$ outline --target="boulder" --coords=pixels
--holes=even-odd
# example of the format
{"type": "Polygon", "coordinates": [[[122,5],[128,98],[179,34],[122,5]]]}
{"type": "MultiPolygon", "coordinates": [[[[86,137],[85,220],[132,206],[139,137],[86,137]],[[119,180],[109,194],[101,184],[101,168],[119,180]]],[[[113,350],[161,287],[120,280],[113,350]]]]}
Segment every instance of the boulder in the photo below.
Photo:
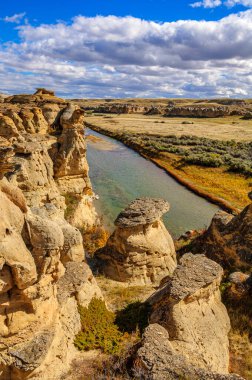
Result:
{"type": "Polygon", "coordinates": [[[141,198],[134,201],[123,211],[120,213],[115,222],[116,228],[114,232],[110,237],[105,247],[97,252],[96,256],[100,270],[107,276],[117,281],[126,282],[139,285],[150,284],[158,284],[163,277],[173,273],[176,266],[176,255],[173,241],[169,233],[166,229],[161,219],[162,215],[169,210],[169,204],[165,201],[161,199],[141,198]]]}
{"type": "Polygon", "coordinates": [[[87,307],[90,302],[93,298],[98,298],[103,299],[103,296],[91,271],[89,267],[86,263],[68,262],[66,265],[66,271],[63,277],[59,280],[57,284],[58,294],[58,300],[61,305],[67,299],[74,294],[80,306],[87,307]]]}

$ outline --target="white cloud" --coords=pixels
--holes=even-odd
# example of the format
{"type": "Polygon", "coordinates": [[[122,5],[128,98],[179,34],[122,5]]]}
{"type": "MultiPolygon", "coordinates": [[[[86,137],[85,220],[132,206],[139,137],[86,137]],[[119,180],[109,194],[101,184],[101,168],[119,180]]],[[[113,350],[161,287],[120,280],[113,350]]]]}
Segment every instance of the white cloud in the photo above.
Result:
{"type": "Polygon", "coordinates": [[[2,20],[8,23],[14,23],[19,24],[25,16],[26,14],[24,11],[23,13],[15,14],[11,16],[7,16],[2,20]]]}
{"type": "Polygon", "coordinates": [[[35,87],[47,86],[56,90],[61,95],[71,97],[81,96],[85,97],[178,96],[203,97],[228,96],[251,96],[252,92],[252,9],[238,14],[234,14],[217,21],[206,21],[182,20],[174,22],[158,23],[131,17],[101,16],[90,18],[79,16],[74,18],[70,24],[59,23],[52,25],[41,25],[37,27],[26,25],[19,27],[21,42],[17,44],[11,43],[0,49],[1,68],[0,72],[1,90],[8,92],[32,92],[35,87]]]}
{"type": "Polygon", "coordinates": [[[200,7],[207,8],[215,8],[223,5],[229,7],[233,7],[237,5],[241,5],[248,8],[252,7],[252,0],[201,0],[203,1],[198,1],[191,4],[190,3],[191,7],[196,8],[200,7]]]}

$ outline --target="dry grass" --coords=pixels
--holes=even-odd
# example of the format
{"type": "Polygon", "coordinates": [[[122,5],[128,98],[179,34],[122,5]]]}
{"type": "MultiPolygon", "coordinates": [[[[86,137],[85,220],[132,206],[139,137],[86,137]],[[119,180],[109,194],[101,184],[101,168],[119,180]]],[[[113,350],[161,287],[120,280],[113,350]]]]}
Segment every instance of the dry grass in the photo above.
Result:
{"type": "Polygon", "coordinates": [[[116,132],[127,132],[151,134],[167,135],[171,134],[179,136],[182,135],[193,135],[199,137],[203,137],[215,139],[226,140],[247,141],[252,140],[252,120],[243,120],[238,116],[231,116],[220,118],[213,118],[209,119],[201,118],[172,118],[167,118],[160,116],[147,116],[139,114],[126,114],[118,115],[110,114],[109,118],[103,115],[97,116],[86,116],[87,121],[105,129],[116,132]],[[192,124],[182,124],[186,121],[194,122],[192,124]]]}
{"type": "Polygon", "coordinates": [[[242,175],[235,174],[227,171],[223,168],[209,168],[193,165],[183,165],[182,167],[178,165],[179,157],[173,154],[166,154],[165,156],[159,159],[152,159],[163,167],[171,170],[197,186],[197,188],[213,195],[224,199],[233,205],[234,207],[241,208],[245,207],[249,202],[247,194],[251,190],[252,182],[252,178],[246,178],[242,175]]]}

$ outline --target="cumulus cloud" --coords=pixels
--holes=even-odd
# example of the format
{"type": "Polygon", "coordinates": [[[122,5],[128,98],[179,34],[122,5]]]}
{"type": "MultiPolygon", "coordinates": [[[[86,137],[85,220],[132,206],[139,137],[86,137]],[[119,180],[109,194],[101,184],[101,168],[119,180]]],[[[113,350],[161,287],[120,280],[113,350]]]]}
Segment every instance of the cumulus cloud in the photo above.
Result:
{"type": "Polygon", "coordinates": [[[11,16],[7,16],[2,20],[8,23],[14,23],[19,24],[25,16],[26,14],[24,11],[23,13],[15,14],[11,16]]]}
{"type": "Polygon", "coordinates": [[[183,20],[173,22],[159,23],[131,17],[101,16],[90,18],[79,16],[74,18],[70,24],[60,22],[53,25],[44,25],[36,26],[26,25],[19,27],[20,43],[10,43],[0,48],[0,77],[2,90],[12,92],[32,91],[34,87],[48,86],[57,90],[60,95],[71,97],[123,97],[188,96],[192,97],[223,96],[249,96],[252,91],[252,9],[238,14],[234,14],[217,21],[205,21],[183,20]]]}
{"type": "Polygon", "coordinates": [[[214,8],[218,7],[222,5],[229,7],[233,7],[237,5],[241,5],[248,8],[252,7],[252,0],[201,0],[203,1],[199,1],[189,4],[194,8],[202,7],[205,8],[214,8]]]}

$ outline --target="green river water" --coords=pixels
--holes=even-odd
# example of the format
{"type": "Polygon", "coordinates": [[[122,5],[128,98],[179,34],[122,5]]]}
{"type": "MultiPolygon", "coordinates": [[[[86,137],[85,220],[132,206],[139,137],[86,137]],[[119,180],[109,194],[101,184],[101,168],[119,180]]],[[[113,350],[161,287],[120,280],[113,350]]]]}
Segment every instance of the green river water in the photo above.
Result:
{"type": "Polygon", "coordinates": [[[113,222],[121,210],[133,200],[138,197],[148,196],[166,199],[170,204],[170,211],[164,217],[164,221],[166,226],[174,237],[178,237],[187,230],[203,228],[208,226],[218,207],[210,203],[204,199],[196,195],[178,183],[164,171],[151,162],[143,158],[139,154],[128,148],[118,141],[102,135],[91,130],[87,130],[86,134],[102,138],[101,142],[88,142],[88,146],[87,155],[90,168],[90,176],[94,191],[100,197],[95,202],[95,206],[102,217],[105,225],[109,230],[113,230],[113,222]]]}

